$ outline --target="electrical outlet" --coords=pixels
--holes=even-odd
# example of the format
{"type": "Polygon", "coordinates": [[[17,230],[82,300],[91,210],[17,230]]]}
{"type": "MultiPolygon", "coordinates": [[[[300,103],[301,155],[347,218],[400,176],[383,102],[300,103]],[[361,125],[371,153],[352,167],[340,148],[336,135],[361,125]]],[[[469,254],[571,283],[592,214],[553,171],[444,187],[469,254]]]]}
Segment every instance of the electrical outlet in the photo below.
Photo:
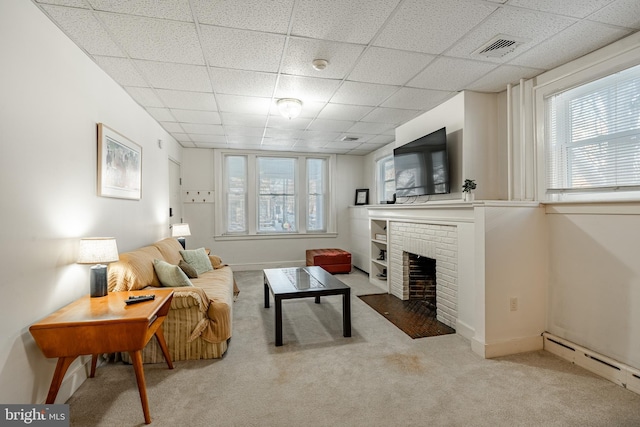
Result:
{"type": "Polygon", "coordinates": [[[510,311],[517,311],[518,309],[518,298],[516,297],[511,297],[510,300],[510,311]]]}

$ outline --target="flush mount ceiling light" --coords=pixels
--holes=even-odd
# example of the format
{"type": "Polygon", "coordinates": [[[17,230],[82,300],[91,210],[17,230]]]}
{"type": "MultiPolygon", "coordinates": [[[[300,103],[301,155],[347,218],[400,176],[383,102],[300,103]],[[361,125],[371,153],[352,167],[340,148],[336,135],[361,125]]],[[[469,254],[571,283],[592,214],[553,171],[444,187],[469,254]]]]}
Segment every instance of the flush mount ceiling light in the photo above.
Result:
{"type": "Polygon", "coordinates": [[[277,105],[280,112],[283,117],[290,119],[298,117],[301,112],[302,108],[302,101],[292,98],[285,98],[277,100],[277,105]]]}
{"type": "Polygon", "coordinates": [[[329,63],[327,60],[323,59],[316,59],[312,61],[312,65],[315,70],[320,71],[324,70],[328,65],[329,63]]]}

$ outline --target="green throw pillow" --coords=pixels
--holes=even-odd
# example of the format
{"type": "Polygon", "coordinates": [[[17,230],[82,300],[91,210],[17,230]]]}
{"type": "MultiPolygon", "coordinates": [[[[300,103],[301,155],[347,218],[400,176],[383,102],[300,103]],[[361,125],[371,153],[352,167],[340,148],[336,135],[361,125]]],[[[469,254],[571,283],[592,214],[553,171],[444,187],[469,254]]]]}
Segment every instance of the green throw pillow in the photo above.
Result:
{"type": "Polygon", "coordinates": [[[181,259],[178,265],[182,271],[186,274],[188,278],[198,278],[198,275],[196,269],[185,261],[181,259]]]}
{"type": "Polygon", "coordinates": [[[179,266],[170,264],[164,261],[158,259],[154,259],[154,268],[161,284],[166,287],[176,287],[193,286],[186,274],[181,270],[179,266]]]}
{"type": "Polygon", "coordinates": [[[213,270],[213,268],[209,258],[204,248],[201,248],[193,250],[181,250],[180,253],[183,259],[189,264],[195,268],[198,275],[208,271],[213,270]]]}

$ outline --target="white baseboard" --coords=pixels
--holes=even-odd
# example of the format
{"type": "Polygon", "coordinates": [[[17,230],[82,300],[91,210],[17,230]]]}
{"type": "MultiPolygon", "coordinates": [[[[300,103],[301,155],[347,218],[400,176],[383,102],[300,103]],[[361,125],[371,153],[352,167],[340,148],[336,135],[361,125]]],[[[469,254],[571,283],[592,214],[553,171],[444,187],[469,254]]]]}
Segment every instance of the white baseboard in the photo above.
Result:
{"type": "Polygon", "coordinates": [[[640,395],[640,371],[625,364],[561,338],[547,332],[543,333],[544,343],[544,349],[595,374],[630,390],[640,395]]]}
{"type": "MultiPolygon", "coordinates": [[[[61,384],[55,401],[56,404],[64,404],[89,377],[91,362],[91,356],[80,356],[73,362],[67,371],[61,384]]],[[[39,403],[45,404],[45,399],[39,403]]],[[[99,364],[101,362],[99,358],[99,364]]]]}
{"type": "Polygon", "coordinates": [[[475,335],[475,330],[470,326],[463,322],[458,319],[456,321],[456,325],[455,329],[457,334],[471,341],[472,340],[474,335],[475,335]]]}
{"type": "Polygon", "coordinates": [[[495,343],[483,343],[475,339],[471,339],[471,343],[472,351],[487,359],[532,351],[542,350],[544,346],[542,335],[518,338],[495,343]]]}

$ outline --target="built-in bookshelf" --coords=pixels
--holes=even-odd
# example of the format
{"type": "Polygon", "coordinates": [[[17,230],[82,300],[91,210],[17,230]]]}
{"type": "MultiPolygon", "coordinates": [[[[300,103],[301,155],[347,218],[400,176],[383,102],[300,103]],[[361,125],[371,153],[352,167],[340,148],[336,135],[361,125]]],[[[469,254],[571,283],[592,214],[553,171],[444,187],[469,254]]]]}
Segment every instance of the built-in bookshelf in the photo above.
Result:
{"type": "Polygon", "coordinates": [[[370,219],[370,267],[369,272],[370,282],[388,291],[388,245],[387,220],[374,219],[370,219]]]}

